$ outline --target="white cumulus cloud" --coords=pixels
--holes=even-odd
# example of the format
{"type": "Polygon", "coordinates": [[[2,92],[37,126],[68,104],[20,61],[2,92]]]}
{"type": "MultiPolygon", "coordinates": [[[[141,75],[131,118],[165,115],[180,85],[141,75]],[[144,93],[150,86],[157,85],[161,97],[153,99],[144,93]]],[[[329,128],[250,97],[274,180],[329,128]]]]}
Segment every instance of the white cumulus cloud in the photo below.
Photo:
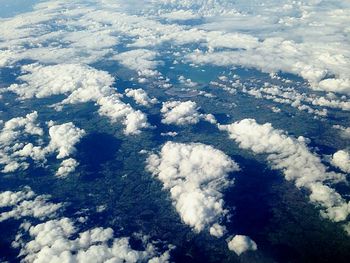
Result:
{"type": "Polygon", "coordinates": [[[64,217],[64,218],[51,220],[35,225],[23,225],[22,233],[18,235],[16,240],[13,245],[20,248],[20,254],[24,262],[79,262],[83,263],[88,262],[143,262],[147,261],[156,262],[168,262],[170,257],[168,250],[163,253],[159,252],[154,244],[148,240],[145,236],[140,238],[145,250],[135,250],[130,245],[128,237],[114,238],[114,231],[110,228],[95,227],[80,233],[72,219],[64,217]],[[23,236],[29,236],[29,242],[23,241],[23,236]]]}
{"type": "Polygon", "coordinates": [[[321,215],[336,222],[345,221],[350,213],[350,204],[343,199],[339,193],[329,186],[329,182],[336,183],[346,180],[344,174],[340,174],[332,172],[328,172],[326,167],[322,163],[319,157],[309,151],[305,143],[305,138],[301,137],[297,138],[290,137],[281,130],[274,129],[270,123],[263,124],[259,124],[253,119],[246,119],[227,125],[219,125],[219,129],[227,131],[231,139],[235,140],[242,149],[251,149],[254,153],[263,154],[268,154],[267,159],[271,164],[273,169],[278,169],[282,171],[286,179],[294,182],[297,187],[304,187],[311,191],[309,198],[312,202],[321,208],[321,215]]]}
{"type": "Polygon", "coordinates": [[[211,114],[202,114],[198,112],[199,108],[195,102],[191,101],[187,101],[183,102],[179,101],[167,101],[169,102],[164,102],[161,111],[163,115],[162,123],[169,124],[183,125],[190,124],[194,124],[198,123],[201,119],[205,120],[211,123],[216,123],[215,117],[211,114]]]}
{"type": "Polygon", "coordinates": [[[100,115],[107,116],[112,122],[121,121],[125,126],[125,134],[138,134],[142,128],[148,127],[147,116],[140,111],[136,111],[128,104],[121,101],[122,95],[116,92],[112,85],[115,79],[108,73],[85,65],[75,64],[62,64],[50,66],[44,66],[36,64],[32,64],[23,67],[23,71],[27,73],[17,78],[24,83],[20,84],[13,84],[7,89],[19,95],[21,99],[36,98],[43,98],[55,95],[67,95],[65,99],[56,105],[56,109],[61,110],[65,104],[70,104],[83,103],[91,101],[100,106],[99,111],[100,115]]]}
{"type": "Polygon", "coordinates": [[[49,128],[50,142],[47,148],[48,151],[58,151],[57,159],[61,159],[67,157],[75,152],[75,146],[85,134],[85,131],[77,127],[71,122],[66,123],[59,125],[54,125],[49,128]]]}
{"type": "Polygon", "coordinates": [[[219,237],[223,235],[225,231],[225,227],[219,224],[221,218],[227,214],[224,204],[222,190],[230,184],[228,177],[228,173],[239,170],[238,165],[226,155],[222,152],[208,145],[192,143],[186,144],[167,142],[162,148],[159,154],[151,154],[147,160],[147,169],[163,183],[164,189],[169,191],[175,207],[183,221],[197,232],[201,231],[208,227],[212,235],[219,237]]]}
{"type": "Polygon", "coordinates": [[[140,89],[126,89],[125,92],[126,96],[134,99],[136,103],[145,106],[150,106],[153,104],[157,103],[157,99],[156,98],[152,98],[152,100],[144,90],[139,88],[140,89]]]}
{"type": "Polygon", "coordinates": [[[235,235],[228,243],[228,248],[232,251],[234,251],[238,256],[247,251],[253,251],[257,250],[257,246],[255,242],[248,237],[243,235],[235,235]]]}
{"type": "Polygon", "coordinates": [[[334,153],[332,157],[332,161],[333,165],[334,165],[346,173],[350,173],[350,155],[348,151],[342,150],[340,150],[335,153],[334,153]]]}
{"type": "Polygon", "coordinates": [[[10,191],[0,192],[0,208],[4,208],[8,209],[4,212],[0,213],[0,222],[10,219],[10,218],[19,219],[23,217],[32,217],[40,219],[51,218],[57,215],[57,212],[63,207],[63,203],[52,203],[49,201],[50,195],[36,195],[29,187],[25,187],[23,190],[15,192],[10,191]]]}
{"type": "Polygon", "coordinates": [[[56,173],[56,176],[65,177],[69,174],[75,171],[76,167],[80,164],[74,159],[72,158],[68,158],[70,159],[63,160],[59,168],[56,173]]]}

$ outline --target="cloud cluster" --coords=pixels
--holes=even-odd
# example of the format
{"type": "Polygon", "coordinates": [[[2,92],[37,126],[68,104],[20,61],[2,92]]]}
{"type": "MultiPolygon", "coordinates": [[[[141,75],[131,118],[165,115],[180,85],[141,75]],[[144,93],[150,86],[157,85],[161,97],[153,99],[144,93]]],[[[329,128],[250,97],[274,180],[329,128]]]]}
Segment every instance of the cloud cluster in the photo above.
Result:
{"type": "Polygon", "coordinates": [[[215,124],[217,119],[211,114],[202,114],[198,112],[199,108],[195,102],[191,101],[187,101],[183,102],[179,101],[167,101],[169,102],[164,102],[161,111],[163,115],[162,123],[167,124],[185,125],[188,124],[196,124],[202,119],[215,124]]]}
{"type": "Polygon", "coordinates": [[[121,95],[116,92],[112,87],[114,79],[111,75],[106,72],[89,67],[89,66],[77,64],[62,64],[50,66],[44,66],[36,64],[32,64],[23,67],[23,71],[28,73],[19,77],[18,80],[22,81],[22,84],[13,84],[7,89],[19,95],[21,99],[36,98],[43,98],[55,95],[66,95],[66,98],[56,105],[56,109],[60,110],[66,104],[72,104],[83,103],[91,101],[100,106],[99,111],[100,115],[108,117],[113,122],[121,121],[125,126],[125,134],[138,134],[142,128],[148,127],[147,118],[145,114],[140,111],[136,111],[128,104],[121,101],[121,95]]]}
{"type": "Polygon", "coordinates": [[[146,262],[168,262],[170,257],[168,250],[163,253],[159,252],[154,244],[145,237],[140,238],[145,250],[139,250],[133,249],[130,245],[128,237],[114,238],[114,231],[110,228],[95,227],[80,233],[71,218],[63,218],[50,220],[34,226],[23,225],[24,232],[17,236],[16,241],[12,243],[16,247],[20,247],[20,256],[23,257],[23,262],[49,262],[65,262],[146,262]],[[28,235],[31,240],[26,243],[24,237],[28,235]]]}
{"type": "MultiPolygon", "coordinates": [[[[22,117],[13,118],[5,122],[0,132],[0,163],[3,167],[2,172],[6,173],[11,172],[18,170],[24,170],[28,168],[29,164],[21,158],[21,150],[26,147],[22,140],[32,136],[37,137],[42,137],[44,130],[38,125],[37,120],[38,116],[37,112],[33,112],[22,117]]],[[[40,148],[36,148],[32,147],[32,157],[35,161],[42,158],[40,148]]]]}
{"type": "Polygon", "coordinates": [[[248,237],[243,235],[235,235],[228,243],[228,248],[232,251],[234,251],[238,256],[247,251],[253,251],[257,250],[257,246],[255,242],[248,237]]]}
{"type": "Polygon", "coordinates": [[[13,218],[15,219],[19,219],[23,217],[32,217],[40,219],[51,218],[56,216],[58,211],[63,207],[63,203],[52,203],[49,201],[50,195],[36,195],[29,187],[25,187],[23,190],[15,192],[10,191],[0,192],[0,209],[7,209],[0,213],[0,222],[13,218]]]}
{"type": "Polygon", "coordinates": [[[334,165],[346,173],[350,173],[350,155],[348,151],[342,150],[340,150],[333,154],[332,159],[332,164],[334,165]]]}
{"type": "MultiPolygon", "coordinates": [[[[23,148],[13,153],[13,156],[19,156],[32,159],[37,162],[46,163],[46,156],[50,155],[55,152],[57,152],[56,159],[61,159],[66,158],[74,154],[76,149],[75,146],[81,139],[86,134],[84,130],[77,127],[71,122],[58,125],[53,125],[53,121],[49,122],[49,126],[52,125],[49,129],[49,133],[50,141],[47,146],[35,146],[31,143],[25,144],[23,148]]],[[[56,175],[61,176],[65,176],[74,171],[78,163],[75,159],[69,158],[70,159],[63,160],[56,174],[56,175]]]]}
{"type": "Polygon", "coordinates": [[[226,79],[219,82],[215,81],[211,81],[210,84],[216,87],[222,88],[224,90],[231,93],[241,92],[259,99],[263,99],[270,100],[276,103],[289,105],[300,111],[304,111],[308,113],[323,117],[327,116],[329,109],[348,111],[350,110],[350,102],[346,96],[338,96],[333,93],[328,93],[324,96],[316,93],[300,92],[300,86],[294,83],[292,84],[290,80],[284,79],[276,75],[270,74],[271,78],[275,80],[276,79],[282,83],[278,85],[267,82],[263,84],[259,83],[259,81],[252,80],[248,81],[241,81],[237,75],[231,80],[226,79]]]}
{"type": "MultiPolygon", "coordinates": [[[[62,159],[74,154],[75,146],[85,134],[85,131],[77,127],[71,122],[58,125],[53,125],[52,121],[49,122],[49,143],[45,147],[43,137],[44,131],[37,122],[38,115],[36,111],[23,117],[19,117],[11,119],[5,122],[0,132],[0,163],[3,167],[2,172],[7,173],[14,172],[18,170],[26,170],[29,166],[28,159],[33,160],[36,164],[43,165],[47,162],[46,157],[57,151],[57,159],[62,159]]],[[[62,161],[62,165],[56,175],[67,175],[74,170],[78,164],[73,158],[62,161]]]]}
{"type": "Polygon", "coordinates": [[[66,217],[60,218],[60,212],[65,204],[61,203],[53,203],[49,201],[50,195],[37,195],[28,187],[24,187],[23,190],[15,192],[7,191],[0,193],[0,209],[5,209],[5,211],[0,213],[0,222],[13,218],[18,219],[27,219],[20,225],[20,230],[12,244],[13,247],[20,249],[19,257],[24,262],[115,262],[168,262],[170,257],[169,253],[173,246],[168,246],[164,252],[160,252],[155,242],[150,241],[147,236],[139,235],[134,235],[142,244],[144,250],[136,250],[131,247],[128,237],[114,238],[114,231],[110,228],[95,227],[81,232],[80,228],[74,220],[66,217]],[[35,218],[44,222],[34,225],[27,220],[35,218]]]}
{"type": "Polygon", "coordinates": [[[125,95],[134,99],[137,104],[148,107],[158,102],[156,98],[152,98],[152,100],[148,95],[143,89],[139,88],[140,89],[126,89],[125,91],[125,95]]]}
{"type": "Polygon", "coordinates": [[[328,172],[326,167],[322,163],[319,157],[308,150],[305,142],[305,138],[299,136],[297,139],[290,137],[281,130],[274,129],[270,123],[263,124],[259,124],[253,119],[246,119],[227,125],[218,125],[219,129],[228,132],[231,139],[235,140],[242,149],[249,149],[258,154],[267,154],[267,159],[271,164],[273,169],[277,169],[282,171],[286,179],[294,182],[297,187],[302,187],[307,188],[310,192],[310,201],[321,207],[321,215],[336,222],[345,221],[350,213],[350,203],[343,199],[339,193],[329,186],[330,182],[334,184],[345,180],[345,175],[332,172],[328,172]]]}
{"type": "Polygon", "coordinates": [[[238,165],[226,155],[222,152],[208,145],[192,143],[190,144],[167,142],[162,148],[159,154],[153,154],[148,157],[147,162],[147,169],[163,183],[164,189],[168,190],[174,205],[184,223],[190,226],[198,233],[208,227],[211,234],[217,237],[221,237],[225,231],[225,227],[220,224],[220,219],[228,213],[224,207],[224,203],[222,191],[231,183],[228,177],[228,173],[240,170],[238,165]]]}

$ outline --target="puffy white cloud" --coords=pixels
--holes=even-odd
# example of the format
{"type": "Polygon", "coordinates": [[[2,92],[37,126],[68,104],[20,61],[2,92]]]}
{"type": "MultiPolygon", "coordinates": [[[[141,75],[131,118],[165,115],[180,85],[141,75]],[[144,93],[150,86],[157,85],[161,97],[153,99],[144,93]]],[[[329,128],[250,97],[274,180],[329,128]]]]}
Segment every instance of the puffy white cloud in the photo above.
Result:
{"type": "Polygon", "coordinates": [[[122,122],[125,126],[124,133],[128,135],[129,134],[139,134],[141,129],[149,127],[147,120],[147,118],[145,114],[138,110],[135,111],[131,106],[120,101],[119,95],[115,94],[107,97],[102,97],[97,102],[100,106],[98,113],[103,116],[107,116],[113,122],[117,122],[118,120],[122,120],[122,122]]]}
{"type": "Polygon", "coordinates": [[[12,243],[16,247],[20,247],[20,256],[23,257],[23,262],[104,262],[143,262],[147,261],[156,262],[168,262],[170,257],[168,250],[163,253],[159,252],[155,245],[146,238],[145,236],[140,238],[145,250],[136,250],[131,247],[128,237],[114,238],[114,231],[110,228],[96,227],[83,232],[79,232],[77,227],[71,219],[65,218],[49,220],[43,223],[32,226],[23,225],[23,232],[17,236],[16,241],[12,243]],[[30,240],[29,242],[24,241],[23,237],[29,236],[30,240]]]}
{"type": "Polygon", "coordinates": [[[234,93],[239,91],[259,99],[264,99],[271,100],[277,103],[284,104],[288,104],[296,109],[320,116],[327,116],[327,108],[340,109],[346,111],[350,111],[350,101],[344,96],[339,97],[332,93],[328,93],[324,96],[317,94],[302,93],[298,91],[298,87],[288,86],[284,87],[283,83],[290,81],[277,76],[270,74],[271,77],[281,81],[283,85],[277,85],[266,82],[262,85],[257,83],[242,83],[238,77],[233,80],[221,80],[225,83],[219,83],[215,81],[210,82],[210,84],[221,88],[230,93],[234,93]]]}
{"type": "Polygon", "coordinates": [[[346,173],[350,173],[350,153],[344,150],[340,150],[333,154],[332,159],[332,164],[339,168],[344,172],[346,173]]]}
{"type": "Polygon", "coordinates": [[[42,158],[42,155],[40,149],[35,147],[31,144],[25,144],[22,137],[26,139],[31,136],[38,137],[43,136],[43,129],[37,124],[37,120],[38,116],[37,112],[32,112],[23,117],[12,118],[4,123],[2,128],[0,131],[0,163],[3,167],[2,172],[6,173],[11,172],[18,170],[23,170],[27,169],[29,165],[21,156],[30,155],[34,160],[38,160],[42,158]]]}
{"type": "Polygon", "coordinates": [[[50,195],[36,195],[29,187],[25,187],[23,190],[15,192],[10,191],[0,192],[0,208],[6,208],[6,211],[0,213],[0,222],[7,220],[11,218],[19,219],[23,217],[32,217],[40,219],[51,218],[57,215],[58,210],[59,210],[63,207],[63,203],[52,203],[49,201],[50,195]]]}
{"type": "Polygon", "coordinates": [[[322,163],[319,157],[309,151],[302,136],[296,139],[288,136],[281,130],[274,129],[270,123],[260,125],[253,119],[245,119],[229,125],[219,125],[219,129],[227,131],[231,139],[235,140],[242,149],[251,149],[254,153],[267,154],[267,159],[271,164],[273,169],[278,169],[282,171],[286,179],[294,182],[297,187],[304,187],[310,190],[310,201],[321,207],[321,215],[337,222],[345,221],[350,213],[350,204],[345,201],[334,189],[329,186],[330,183],[337,183],[345,180],[345,175],[332,172],[328,172],[326,167],[322,163]]]}
{"type": "Polygon", "coordinates": [[[210,114],[200,114],[198,111],[199,108],[195,102],[191,101],[187,101],[183,102],[179,101],[171,101],[167,102],[164,102],[161,111],[163,115],[162,123],[169,124],[175,124],[179,125],[194,124],[198,123],[201,118],[212,123],[216,123],[215,117],[210,114]]]}
{"type": "Polygon", "coordinates": [[[35,194],[29,187],[25,187],[23,190],[23,191],[14,192],[10,191],[1,192],[0,197],[0,206],[1,208],[10,206],[14,206],[20,202],[24,200],[31,199],[35,196],[35,194]]]}
{"type": "Polygon", "coordinates": [[[75,159],[71,158],[65,160],[63,160],[59,168],[56,173],[56,176],[65,177],[70,173],[74,172],[76,168],[79,164],[75,159]]]}
{"type": "Polygon", "coordinates": [[[28,73],[18,78],[24,83],[20,84],[13,84],[7,89],[19,95],[21,99],[26,99],[35,97],[40,98],[63,94],[67,96],[63,101],[55,105],[57,110],[61,110],[65,104],[85,103],[90,101],[95,102],[100,106],[99,111],[100,115],[108,117],[112,122],[121,121],[125,126],[125,134],[138,134],[142,128],[148,127],[147,118],[145,114],[140,111],[136,111],[129,105],[121,101],[121,95],[116,92],[112,87],[114,79],[110,74],[104,71],[98,70],[85,65],[75,64],[62,64],[50,66],[43,66],[35,64],[23,66],[23,70],[28,73]]]}
{"type": "Polygon", "coordinates": [[[66,217],[60,218],[60,210],[63,210],[64,203],[53,203],[49,201],[50,195],[37,195],[28,187],[24,187],[23,190],[15,192],[7,191],[0,193],[0,209],[6,210],[0,213],[0,222],[13,218],[18,219],[22,219],[22,223],[14,241],[12,242],[12,246],[20,249],[19,258],[24,262],[135,262],[142,262],[150,260],[153,262],[168,262],[170,257],[169,253],[173,246],[164,247],[161,252],[158,248],[159,241],[151,241],[147,235],[135,234],[135,239],[139,239],[143,246],[142,250],[135,250],[130,245],[128,237],[124,237],[114,238],[114,231],[110,228],[95,227],[84,231],[80,231],[81,226],[74,220],[66,217]],[[26,220],[35,218],[43,222],[35,225],[26,220]]]}
{"type": "Polygon", "coordinates": [[[174,137],[178,135],[178,133],[176,132],[170,132],[172,131],[169,132],[161,133],[161,136],[167,136],[174,137]]]}
{"type": "Polygon", "coordinates": [[[32,135],[37,135],[41,136],[43,133],[43,131],[36,123],[38,117],[38,113],[35,111],[33,112],[28,114],[24,117],[20,117],[14,118],[9,120],[4,123],[0,139],[2,144],[10,141],[16,138],[16,135],[19,135],[18,130],[22,129],[24,133],[26,133],[32,135]]]}
{"type": "Polygon", "coordinates": [[[161,62],[155,60],[157,53],[154,51],[149,50],[145,49],[134,49],[136,50],[132,50],[121,53],[114,56],[113,59],[117,60],[119,62],[123,65],[133,70],[137,71],[140,76],[144,76],[149,77],[155,76],[159,74],[155,69],[158,65],[161,62]]]}
{"type": "Polygon", "coordinates": [[[197,86],[198,84],[195,82],[194,82],[190,79],[189,78],[187,79],[183,76],[182,75],[178,78],[179,82],[180,83],[188,87],[191,87],[192,88],[197,86]]]}
{"type": "Polygon", "coordinates": [[[222,237],[225,233],[227,231],[225,226],[223,226],[217,223],[216,223],[212,225],[209,230],[210,235],[220,238],[218,237],[222,237]]]}
{"type": "Polygon", "coordinates": [[[125,91],[125,95],[128,97],[132,97],[136,102],[138,104],[145,106],[149,106],[152,104],[158,103],[156,98],[152,98],[152,100],[144,90],[139,88],[140,89],[126,89],[125,91]]]}
{"type": "MultiPolygon", "coordinates": [[[[5,122],[2,129],[0,131],[0,163],[3,167],[2,172],[7,173],[14,172],[18,170],[25,170],[29,167],[28,158],[32,159],[37,164],[43,165],[47,161],[46,157],[57,151],[58,152],[57,157],[59,159],[65,158],[74,153],[75,149],[75,144],[79,142],[81,138],[85,135],[85,131],[76,127],[72,122],[59,125],[54,125],[51,120],[49,124],[49,136],[50,140],[49,144],[45,147],[43,137],[44,131],[37,122],[38,115],[36,111],[23,117],[19,117],[11,119],[5,122]],[[33,138],[33,143],[28,141],[33,138]]],[[[77,165],[76,161],[72,159],[69,159],[62,162],[62,166],[56,174],[65,175],[74,170],[77,165]]]]}
{"type": "Polygon", "coordinates": [[[335,125],[332,127],[341,131],[341,136],[345,138],[350,138],[350,127],[346,127],[339,125],[335,125]]]}
{"type": "Polygon", "coordinates": [[[47,151],[51,152],[56,151],[58,152],[57,159],[61,159],[67,157],[75,152],[75,146],[85,134],[85,131],[77,127],[71,122],[68,123],[66,123],[59,125],[54,125],[49,128],[50,142],[47,147],[47,151]]]}
{"type": "Polygon", "coordinates": [[[253,251],[257,250],[257,246],[255,242],[248,237],[243,235],[235,235],[228,243],[228,248],[236,253],[238,256],[247,251],[253,251]]]}
{"type": "Polygon", "coordinates": [[[201,231],[208,227],[212,235],[219,237],[224,234],[225,228],[219,224],[221,218],[227,214],[222,197],[222,190],[230,184],[227,173],[240,170],[238,165],[226,155],[222,152],[208,145],[192,143],[186,144],[167,142],[162,148],[159,154],[153,154],[148,157],[147,162],[147,169],[163,183],[163,187],[169,191],[175,207],[183,221],[197,232],[201,231]]]}
{"type": "Polygon", "coordinates": [[[182,101],[172,101],[168,102],[164,102],[161,111],[164,117],[161,122],[168,124],[172,124],[173,123],[178,125],[193,124],[198,123],[200,119],[200,115],[197,110],[198,108],[196,103],[192,101],[180,102],[182,101]]]}
{"type": "Polygon", "coordinates": [[[113,83],[115,79],[106,72],[97,70],[84,65],[74,64],[63,64],[48,66],[44,66],[37,64],[31,64],[22,67],[22,70],[25,74],[18,77],[19,81],[24,82],[21,84],[13,84],[8,89],[20,96],[21,99],[26,99],[35,97],[40,98],[63,94],[69,95],[68,100],[71,102],[78,102],[95,100],[104,95],[110,94],[109,88],[113,83]]]}

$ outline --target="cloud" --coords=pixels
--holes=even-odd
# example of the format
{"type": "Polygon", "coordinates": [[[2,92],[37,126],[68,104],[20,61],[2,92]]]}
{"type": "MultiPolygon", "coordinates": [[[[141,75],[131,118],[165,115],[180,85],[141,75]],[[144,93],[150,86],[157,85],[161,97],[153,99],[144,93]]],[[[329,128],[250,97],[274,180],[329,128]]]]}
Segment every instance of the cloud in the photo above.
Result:
{"type": "Polygon", "coordinates": [[[103,97],[99,99],[97,103],[100,107],[98,111],[101,116],[106,116],[110,119],[112,123],[117,121],[122,120],[123,125],[125,126],[124,133],[128,135],[131,134],[139,134],[141,131],[141,129],[149,127],[146,115],[139,110],[135,111],[131,106],[120,101],[120,95],[114,94],[107,97],[103,97]]]}
{"type": "Polygon", "coordinates": [[[30,148],[30,155],[34,160],[38,160],[42,158],[40,147],[36,148],[31,144],[25,146],[22,137],[26,138],[34,136],[34,137],[39,138],[43,135],[43,130],[37,123],[38,114],[34,110],[34,112],[28,114],[24,117],[19,117],[13,118],[5,122],[0,132],[0,163],[3,167],[2,172],[6,173],[11,172],[18,170],[24,170],[28,168],[29,164],[21,158],[22,153],[28,152],[28,148],[30,148]]]}
{"type": "Polygon", "coordinates": [[[72,47],[87,50],[95,50],[99,51],[105,49],[111,48],[120,43],[117,36],[111,35],[114,33],[112,29],[107,29],[103,30],[103,29],[99,27],[96,29],[86,29],[79,31],[67,32],[64,36],[63,40],[70,43],[69,46],[72,47]]]}
{"type": "Polygon", "coordinates": [[[145,49],[134,49],[136,50],[132,50],[121,53],[114,56],[113,59],[117,61],[123,65],[135,71],[141,76],[149,77],[156,76],[160,73],[154,69],[161,63],[159,61],[155,61],[157,54],[155,51],[153,51],[145,49]]]}
{"type": "MultiPolygon", "coordinates": [[[[300,61],[300,57],[303,57],[303,53],[296,57],[294,54],[288,54],[288,51],[290,43],[279,43],[281,39],[270,39],[263,43],[259,49],[240,51],[231,51],[205,52],[197,51],[187,56],[187,60],[198,64],[212,64],[220,66],[235,66],[253,67],[263,71],[263,72],[270,73],[281,71],[288,72],[298,75],[309,81],[311,89],[318,90],[335,92],[350,95],[350,90],[348,84],[350,80],[343,78],[339,79],[323,80],[327,74],[327,68],[330,72],[332,70],[325,65],[323,69],[321,62],[317,65],[310,66],[307,61],[300,61]],[[285,52],[283,57],[279,57],[277,53],[286,51],[285,52]],[[337,83],[337,85],[332,84],[337,83]]],[[[311,59],[306,54],[305,58],[311,59]]],[[[303,50],[302,52],[308,52],[307,50],[303,50]]],[[[345,74],[345,71],[340,74],[345,74]]]]}
{"type": "MultiPolygon", "coordinates": [[[[47,161],[46,157],[55,152],[58,152],[57,157],[59,159],[65,158],[73,154],[75,150],[75,146],[85,134],[85,131],[75,126],[72,122],[56,125],[51,120],[49,123],[49,138],[50,140],[47,146],[44,145],[43,134],[44,136],[44,131],[37,122],[38,114],[36,111],[28,114],[24,117],[13,118],[5,122],[0,132],[0,163],[3,167],[2,172],[7,173],[14,172],[20,170],[25,170],[29,168],[28,158],[32,159],[36,165],[44,165],[47,161]]],[[[77,165],[77,162],[72,159],[68,159],[63,161],[61,166],[57,174],[62,175],[66,175],[70,172],[72,172],[77,165]]]]}
{"type": "Polygon", "coordinates": [[[124,262],[142,262],[150,260],[152,262],[168,262],[170,258],[169,253],[173,246],[166,246],[159,241],[151,241],[149,237],[141,234],[135,234],[134,238],[140,241],[142,248],[136,250],[131,247],[128,237],[124,237],[114,238],[114,231],[110,228],[95,227],[81,232],[82,226],[78,225],[74,220],[66,217],[60,218],[60,213],[64,207],[64,203],[53,203],[49,201],[50,195],[37,195],[29,187],[25,187],[21,190],[16,192],[6,191],[0,193],[0,210],[6,210],[0,213],[0,222],[14,218],[23,222],[15,239],[12,243],[12,247],[20,249],[19,257],[24,262],[124,262]],[[30,222],[35,218],[35,224],[30,222]],[[37,221],[44,221],[38,224],[37,221]]]}
{"type": "Polygon", "coordinates": [[[226,155],[222,152],[208,145],[192,143],[186,144],[167,142],[162,148],[159,154],[153,154],[148,157],[147,162],[147,169],[163,183],[163,188],[169,191],[175,207],[184,223],[188,225],[198,233],[208,227],[211,234],[218,237],[222,236],[225,231],[225,227],[219,224],[221,219],[228,213],[224,207],[224,203],[222,191],[231,183],[228,177],[228,173],[240,170],[238,165],[226,155]]]}
{"type": "Polygon", "coordinates": [[[169,124],[183,125],[190,124],[194,124],[198,123],[201,118],[212,123],[216,123],[215,117],[210,114],[200,114],[198,111],[199,108],[195,102],[191,101],[187,101],[183,102],[179,101],[171,101],[167,102],[164,102],[161,111],[163,115],[162,123],[169,124]]]}
{"type": "MultiPolygon", "coordinates": [[[[13,153],[13,156],[29,157],[33,160],[40,163],[46,163],[46,157],[54,152],[58,152],[56,159],[62,159],[68,157],[73,154],[74,154],[76,150],[75,146],[85,134],[84,130],[77,127],[71,122],[58,125],[54,125],[51,120],[49,123],[49,132],[50,142],[46,147],[42,146],[35,146],[31,143],[26,144],[23,148],[13,153]]],[[[78,164],[77,160],[70,158],[62,161],[61,165],[56,173],[57,176],[67,176],[71,172],[73,172],[78,164]]]]}
{"type": "Polygon", "coordinates": [[[350,127],[346,127],[339,125],[334,125],[333,128],[340,130],[340,132],[341,136],[347,139],[350,138],[350,127]]]}
{"type": "Polygon", "coordinates": [[[75,146],[85,134],[85,131],[77,127],[71,122],[66,123],[59,125],[54,125],[49,128],[50,142],[47,148],[48,152],[58,151],[57,159],[61,159],[67,157],[75,152],[75,146]]]}
{"type": "Polygon", "coordinates": [[[161,17],[165,18],[169,20],[187,20],[196,19],[200,17],[196,15],[191,12],[192,11],[186,10],[177,10],[179,11],[175,11],[167,13],[161,15],[161,17]]]}
{"type": "Polygon", "coordinates": [[[12,244],[16,247],[20,247],[20,254],[24,262],[45,262],[49,259],[50,262],[143,262],[147,261],[154,262],[168,262],[170,256],[168,250],[161,254],[154,244],[145,236],[139,238],[145,250],[136,250],[132,248],[127,237],[114,238],[114,231],[110,228],[95,227],[80,233],[73,221],[69,218],[65,218],[49,220],[43,223],[32,226],[23,225],[22,233],[18,235],[17,240],[12,244]],[[29,236],[30,242],[25,242],[23,236],[29,236]]]}
{"type": "Polygon", "coordinates": [[[121,95],[115,91],[112,87],[114,79],[109,73],[84,65],[76,64],[62,64],[50,66],[44,66],[36,64],[32,64],[23,67],[23,71],[28,73],[19,77],[18,80],[22,81],[22,84],[13,84],[7,89],[13,92],[20,96],[20,99],[39,98],[44,98],[56,95],[64,95],[68,96],[59,103],[55,105],[57,110],[61,110],[65,104],[73,104],[89,102],[95,102],[100,107],[98,111],[100,115],[108,117],[113,122],[121,121],[126,126],[124,130],[126,134],[139,134],[141,129],[149,126],[146,115],[140,111],[136,111],[128,104],[121,101],[121,95]]]}
{"type": "Polygon", "coordinates": [[[95,100],[104,95],[109,95],[110,92],[109,87],[113,84],[114,80],[112,76],[106,72],[97,70],[85,65],[73,64],[63,64],[48,66],[44,66],[37,64],[31,64],[22,67],[22,71],[27,74],[19,76],[18,79],[23,84],[13,84],[7,89],[20,96],[21,99],[38,98],[45,98],[54,95],[59,95],[63,94],[68,95],[67,101],[72,102],[79,102],[95,100]]]}
{"type": "Polygon", "coordinates": [[[161,136],[167,136],[174,137],[178,135],[178,133],[176,132],[170,132],[172,131],[169,132],[161,133],[161,136]]]}
{"type": "Polygon", "coordinates": [[[133,98],[136,102],[136,103],[140,105],[149,107],[152,104],[154,104],[158,102],[156,98],[152,98],[152,100],[144,90],[139,88],[140,89],[126,89],[125,92],[125,96],[133,98]]]}
{"type": "Polygon", "coordinates": [[[259,124],[253,119],[245,119],[228,125],[218,125],[219,129],[228,132],[230,137],[238,143],[240,148],[249,149],[258,154],[267,154],[267,158],[273,169],[277,169],[282,171],[286,179],[294,182],[297,187],[302,187],[307,188],[310,192],[310,201],[320,207],[322,216],[336,222],[345,221],[350,213],[350,204],[345,201],[330,185],[345,181],[345,175],[328,171],[322,163],[319,157],[309,151],[303,137],[294,138],[289,136],[281,130],[274,129],[270,123],[263,124],[259,124]]]}
{"type": "MultiPolygon", "coordinates": [[[[98,1],[91,5],[79,1],[66,3],[62,2],[53,5],[46,3],[40,4],[31,12],[1,21],[1,26],[0,65],[7,66],[24,59],[31,59],[45,63],[92,63],[108,57],[115,57],[126,65],[144,75],[153,75],[155,72],[152,52],[159,53],[151,48],[157,48],[168,42],[173,47],[183,47],[189,44],[194,44],[209,52],[200,54],[194,53],[187,57],[192,61],[222,65],[238,65],[257,68],[268,73],[282,71],[296,74],[308,80],[312,89],[346,94],[350,94],[349,81],[349,44],[346,37],[348,29],[350,8],[347,3],[335,1],[331,3],[298,1],[293,3],[285,1],[281,2],[272,1],[263,5],[253,0],[248,6],[244,1],[229,2],[225,1],[185,1],[185,4],[179,1],[164,1],[160,2],[150,1],[141,6],[137,6],[132,3],[121,2],[114,4],[104,1],[98,1]],[[199,23],[189,26],[180,25],[170,20],[166,23],[156,20],[159,16],[179,17],[200,17],[199,23]],[[128,47],[149,48],[127,51],[118,55],[114,48],[120,37],[127,37],[128,47]],[[97,51],[97,42],[100,47],[97,51]]],[[[190,53],[194,50],[189,49],[185,52],[190,53]]]]}
{"type": "Polygon", "coordinates": [[[239,256],[243,253],[247,251],[253,251],[257,250],[257,246],[255,242],[248,237],[243,235],[235,235],[228,243],[228,248],[232,251],[233,251],[239,256]]]}
{"type": "Polygon", "coordinates": [[[56,176],[62,177],[66,177],[69,174],[75,171],[76,167],[80,164],[74,159],[72,158],[68,158],[70,159],[63,160],[59,168],[56,173],[56,176]]]}
{"type": "Polygon", "coordinates": [[[333,154],[332,159],[332,164],[340,169],[344,172],[346,173],[350,173],[350,153],[344,150],[340,150],[333,154]]]}
{"type": "Polygon", "coordinates": [[[6,208],[6,210],[0,213],[0,222],[13,218],[18,219],[25,217],[31,217],[40,219],[51,218],[56,216],[58,211],[63,207],[63,203],[52,203],[49,201],[50,195],[37,195],[28,187],[24,187],[24,189],[20,191],[14,192],[10,191],[0,192],[0,208],[6,208]]]}
{"type": "Polygon", "coordinates": [[[187,80],[184,76],[180,75],[178,79],[180,84],[182,84],[188,87],[191,87],[192,88],[197,86],[198,85],[195,81],[194,83],[191,79],[188,78],[187,80]]]}

